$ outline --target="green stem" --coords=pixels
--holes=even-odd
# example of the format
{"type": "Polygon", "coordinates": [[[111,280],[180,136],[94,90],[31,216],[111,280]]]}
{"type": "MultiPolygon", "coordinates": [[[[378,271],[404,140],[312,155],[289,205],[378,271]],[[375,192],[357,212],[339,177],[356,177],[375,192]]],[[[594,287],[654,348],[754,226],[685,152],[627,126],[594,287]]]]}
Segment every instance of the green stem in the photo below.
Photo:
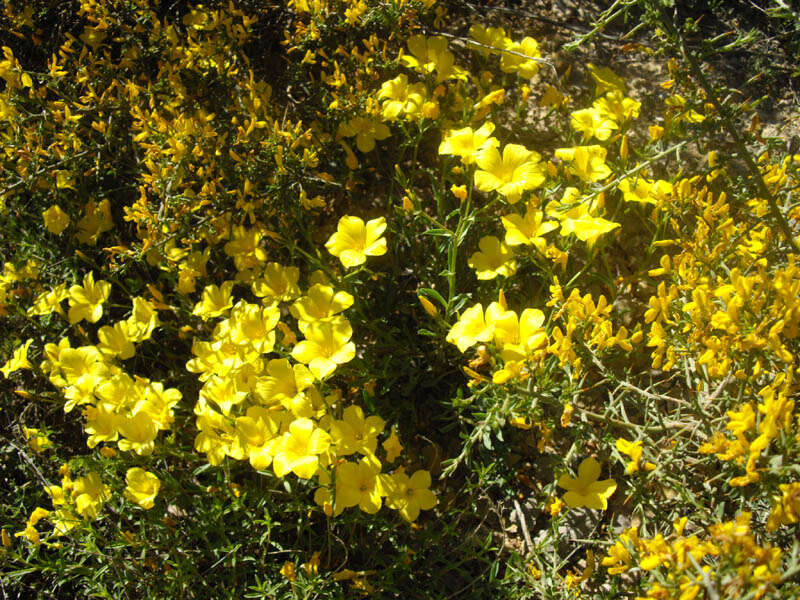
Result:
{"type": "Polygon", "coordinates": [[[459,212],[459,220],[456,227],[455,232],[450,239],[450,244],[448,250],[448,270],[447,274],[448,288],[448,292],[447,307],[445,313],[446,318],[450,315],[452,304],[456,290],[456,263],[458,246],[463,236],[466,232],[471,205],[471,201],[473,189],[471,170],[468,173],[468,179],[470,183],[466,200],[461,204],[459,212]]]}

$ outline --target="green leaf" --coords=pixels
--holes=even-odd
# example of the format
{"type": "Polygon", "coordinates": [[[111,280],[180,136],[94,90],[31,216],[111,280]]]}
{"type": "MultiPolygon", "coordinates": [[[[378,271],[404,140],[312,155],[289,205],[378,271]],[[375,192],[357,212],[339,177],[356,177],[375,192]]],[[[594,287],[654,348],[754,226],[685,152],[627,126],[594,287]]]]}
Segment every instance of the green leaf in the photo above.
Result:
{"type": "Polygon", "coordinates": [[[447,308],[447,303],[445,299],[435,290],[431,288],[421,288],[418,290],[418,294],[423,296],[430,300],[434,300],[440,304],[443,308],[447,308]]]}
{"type": "Polygon", "coordinates": [[[427,235],[444,237],[448,237],[448,238],[453,236],[453,232],[447,229],[438,228],[436,229],[432,229],[424,231],[422,235],[427,235]]]}

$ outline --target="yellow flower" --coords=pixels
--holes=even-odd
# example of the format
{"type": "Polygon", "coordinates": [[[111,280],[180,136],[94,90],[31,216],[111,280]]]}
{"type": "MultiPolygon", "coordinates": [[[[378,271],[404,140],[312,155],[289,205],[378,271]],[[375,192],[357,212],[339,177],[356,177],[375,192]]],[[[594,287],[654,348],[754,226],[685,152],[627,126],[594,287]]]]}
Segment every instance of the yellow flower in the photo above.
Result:
{"type": "Polygon", "coordinates": [[[618,91],[624,94],[626,87],[624,79],[617,75],[610,69],[606,67],[598,67],[591,63],[588,63],[587,66],[593,79],[595,80],[596,87],[595,92],[595,97],[600,96],[609,91],[618,91]]]}
{"type": "Polygon", "coordinates": [[[375,458],[364,457],[357,463],[345,462],[336,467],[336,491],[335,502],[338,508],[345,508],[358,505],[363,511],[369,514],[375,514],[380,509],[382,502],[378,477],[381,467],[375,458]]]}
{"type": "Polygon", "coordinates": [[[27,357],[28,350],[33,341],[33,338],[29,338],[26,342],[15,349],[11,358],[8,359],[0,370],[6,378],[14,371],[22,369],[32,369],[33,365],[29,361],[27,357]]]}
{"type": "Polygon", "coordinates": [[[609,574],[613,575],[623,573],[631,567],[632,563],[632,558],[631,551],[636,550],[639,543],[638,533],[636,528],[631,528],[620,534],[619,539],[614,545],[609,548],[607,556],[602,559],[601,564],[607,567],[609,574]]]}
{"type": "Polygon", "coordinates": [[[463,70],[454,65],[454,56],[447,48],[448,44],[446,38],[439,36],[428,38],[422,35],[415,35],[408,39],[408,48],[412,55],[404,54],[400,59],[403,64],[422,73],[430,73],[437,71],[437,84],[449,78],[464,78],[463,70]]]}
{"type": "MultiPolygon", "coordinates": [[[[121,420],[121,416],[114,412],[114,407],[109,403],[98,403],[97,407],[89,405],[84,412],[85,419],[84,430],[89,436],[87,439],[87,447],[94,448],[101,442],[110,442],[117,441],[119,436],[118,426],[121,420]]],[[[110,451],[115,452],[112,448],[104,447],[101,451],[110,451]]]]}
{"type": "Polygon", "coordinates": [[[623,123],[633,118],[638,118],[641,106],[641,103],[625,96],[622,92],[615,90],[607,92],[603,98],[599,98],[593,103],[593,107],[609,118],[618,123],[623,123]]]}
{"type": "Polygon", "coordinates": [[[782,525],[791,525],[800,522],[800,483],[781,484],[779,487],[781,494],[773,496],[772,501],[772,510],[768,518],[766,526],[767,531],[773,531],[782,525]]]}
{"type": "Polygon", "coordinates": [[[363,411],[360,406],[352,405],[344,409],[343,420],[334,420],[330,427],[330,435],[336,446],[336,452],[338,456],[346,456],[358,452],[365,455],[373,455],[377,446],[377,437],[382,431],[386,423],[380,416],[370,416],[365,419],[363,411]]]}
{"type": "Polygon", "coordinates": [[[278,435],[280,431],[282,416],[287,414],[282,411],[268,411],[264,408],[259,406],[252,406],[247,411],[247,416],[236,418],[236,431],[241,440],[244,452],[249,458],[251,465],[257,470],[264,470],[271,464],[276,445],[279,441],[278,435]]]}
{"type": "Polygon", "coordinates": [[[211,285],[205,287],[202,296],[202,300],[195,305],[192,314],[199,316],[204,320],[219,316],[226,312],[232,305],[232,299],[231,295],[234,282],[230,281],[225,281],[221,286],[211,285]]]}
{"type": "Polygon", "coordinates": [[[352,335],[352,327],[346,319],[341,318],[334,321],[316,322],[309,323],[303,332],[306,338],[295,346],[292,351],[292,357],[299,362],[306,364],[315,377],[321,380],[329,375],[340,365],[350,361],[355,355],[355,346],[353,342],[349,341],[352,335]]]}
{"type": "Polygon", "coordinates": [[[528,210],[524,216],[516,214],[511,214],[501,217],[502,224],[506,230],[505,241],[508,246],[525,245],[534,245],[540,252],[544,252],[547,242],[542,236],[559,227],[558,224],[551,221],[547,222],[543,222],[544,214],[539,210],[528,210]]]}
{"type": "Polygon", "coordinates": [[[314,377],[307,367],[301,364],[291,364],[287,358],[269,360],[267,364],[267,370],[268,376],[259,378],[254,393],[261,402],[266,405],[280,404],[290,410],[303,409],[306,403],[303,392],[313,385],[314,377]]]}
{"type": "Polygon", "coordinates": [[[37,507],[31,514],[27,521],[25,530],[15,533],[15,537],[25,537],[32,543],[37,546],[41,544],[39,534],[35,527],[41,519],[49,517],[51,512],[41,507],[37,507]]]}
{"type": "Polygon", "coordinates": [[[686,99],[676,93],[665,100],[665,104],[678,113],[674,118],[677,122],[684,120],[690,123],[699,123],[705,120],[705,117],[693,109],[686,109],[687,103],[686,99]]]}
{"type": "Polygon", "coordinates": [[[562,512],[564,505],[563,499],[557,497],[551,498],[551,499],[546,507],[546,509],[551,516],[554,517],[558,516],[562,512]]]}
{"type": "Polygon", "coordinates": [[[103,311],[102,305],[110,296],[111,285],[105,281],[94,282],[93,272],[89,272],[84,278],[82,286],[74,285],[69,289],[69,307],[68,318],[71,325],[85,319],[91,323],[95,323],[102,317],[103,311]]]}
{"type": "Polygon", "coordinates": [[[555,87],[549,84],[545,84],[545,91],[539,102],[541,106],[558,108],[564,106],[569,103],[570,98],[561,94],[555,87]]]}
{"type": "Polygon", "coordinates": [[[129,500],[137,504],[142,508],[146,510],[153,508],[155,499],[160,489],[161,482],[156,475],[137,467],[127,469],[126,478],[127,487],[124,492],[125,497],[129,500]]]}
{"type": "Polygon", "coordinates": [[[605,162],[607,152],[606,149],[598,145],[591,145],[589,146],[578,146],[570,148],[560,148],[555,151],[555,157],[567,161],[571,163],[569,169],[571,173],[579,177],[584,181],[591,182],[596,182],[606,178],[612,173],[610,169],[605,162]]]}
{"type": "Polygon", "coordinates": [[[479,101],[474,104],[475,113],[474,120],[482,120],[490,110],[492,105],[495,104],[499,106],[502,105],[505,99],[505,88],[498,88],[484,95],[479,101]]]}
{"type": "Polygon", "coordinates": [[[527,150],[524,146],[513,144],[508,144],[504,147],[502,156],[495,147],[486,147],[477,154],[476,162],[479,168],[475,173],[475,186],[481,191],[496,191],[503,196],[512,204],[518,201],[525,190],[535,189],[543,184],[545,180],[544,170],[540,162],[541,156],[535,152],[527,150]]]}
{"type": "Polygon", "coordinates": [[[378,94],[378,99],[382,101],[382,115],[385,120],[392,121],[403,115],[414,116],[419,112],[425,101],[425,85],[420,82],[410,85],[406,74],[401,74],[394,78],[383,83],[378,94]]]}
{"type": "Polygon", "coordinates": [[[630,474],[639,470],[639,465],[643,451],[642,448],[642,441],[631,442],[620,437],[616,442],[616,447],[619,452],[629,456],[632,460],[626,465],[626,473],[630,474]]]}
{"type": "Polygon", "coordinates": [[[294,562],[286,561],[279,572],[290,582],[294,582],[296,579],[296,572],[294,562]]]}
{"type": "Polygon", "coordinates": [[[265,307],[240,300],[232,309],[229,321],[230,330],[229,335],[230,341],[239,346],[246,346],[260,354],[266,354],[273,350],[275,339],[275,334],[274,330],[280,318],[280,311],[275,304],[265,307]]]}
{"type": "Polygon", "coordinates": [[[81,243],[93,246],[96,244],[99,237],[103,232],[113,229],[114,226],[111,214],[110,204],[108,198],[97,203],[93,201],[88,201],[84,208],[84,215],[77,223],[78,232],[76,235],[77,240],[81,243]]]}
{"type": "Polygon", "coordinates": [[[39,429],[35,428],[30,428],[23,426],[23,433],[31,449],[38,453],[39,453],[53,446],[52,442],[46,434],[41,433],[39,429]]]}
{"type": "Polygon", "coordinates": [[[150,338],[154,330],[159,324],[158,314],[153,303],[141,297],[135,297],[132,301],[132,314],[125,322],[128,335],[133,342],[140,342],[150,338]]]}
{"type": "Polygon", "coordinates": [[[487,121],[481,127],[474,131],[469,126],[461,129],[448,131],[440,145],[438,150],[439,154],[446,154],[460,156],[462,163],[468,165],[474,163],[478,153],[482,150],[489,147],[498,147],[499,141],[490,135],[495,130],[495,125],[491,122],[487,121]]]}
{"type": "Polygon", "coordinates": [[[525,79],[529,79],[535,76],[539,70],[539,64],[537,60],[541,55],[537,41],[530,37],[526,37],[520,42],[511,42],[507,39],[504,49],[515,53],[503,52],[501,58],[501,70],[506,73],[511,73],[516,72],[525,79]]]}
{"type": "Polygon", "coordinates": [[[306,322],[332,320],[334,316],[352,306],[354,299],[352,295],[344,291],[335,292],[334,288],[329,285],[317,283],[310,287],[305,295],[294,302],[290,308],[290,312],[297,320],[306,322]]]}
{"type": "Polygon", "coordinates": [[[594,137],[601,141],[608,140],[614,131],[619,128],[617,124],[605,114],[594,108],[587,108],[571,112],[571,125],[573,129],[583,134],[583,140],[587,141],[594,137]]]}
{"type": "Polygon", "coordinates": [[[585,242],[591,248],[599,237],[619,227],[620,223],[616,223],[597,217],[592,217],[587,211],[577,218],[566,217],[562,221],[560,235],[565,236],[574,233],[577,238],[585,242]]]}
{"type": "Polygon", "coordinates": [[[379,256],[385,254],[387,250],[386,239],[381,236],[386,228],[386,222],[384,216],[369,221],[365,224],[363,220],[355,216],[344,216],[339,220],[336,233],[332,235],[326,243],[326,247],[331,254],[339,258],[343,265],[348,268],[363,264],[368,256],[379,256]]]}
{"type": "Polygon", "coordinates": [[[261,277],[252,282],[251,286],[254,294],[258,297],[277,302],[295,300],[300,294],[300,290],[297,284],[299,277],[299,269],[293,266],[287,267],[275,262],[271,262],[267,264],[261,277]]]}
{"type": "Polygon", "coordinates": [[[369,152],[374,149],[376,140],[383,140],[390,137],[391,133],[388,127],[384,124],[372,118],[360,116],[355,116],[346,123],[339,124],[338,135],[345,137],[351,137],[356,136],[356,145],[361,152],[369,152]]]}
{"type": "Polygon", "coordinates": [[[46,229],[51,233],[55,235],[59,235],[68,227],[70,220],[69,216],[61,209],[59,205],[55,204],[43,212],[42,215],[46,229]]]}
{"type": "Polygon", "coordinates": [[[381,476],[381,483],[387,496],[387,506],[398,511],[408,522],[413,522],[418,517],[420,510],[428,510],[434,507],[437,503],[436,497],[430,489],[431,481],[430,473],[425,470],[418,470],[410,477],[402,472],[396,472],[390,476],[381,476]]]}
{"type": "Polygon", "coordinates": [[[330,436],[324,431],[316,427],[313,421],[307,418],[301,418],[293,421],[278,443],[273,461],[273,469],[277,477],[283,477],[291,471],[300,478],[309,479],[315,475],[319,467],[319,460],[318,455],[326,451],[330,445],[330,436]]]}
{"type": "Polygon", "coordinates": [[[260,244],[264,235],[263,231],[257,228],[249,229],[243,226],[234,226],[232,231],[231,240],[224,245],[224,252],[233,258],[236,268],[240,271],[247,271],[259,267],[262,263],[266,261],[267,256],[265,251],[260,244]]]}
{"type": "Polygon", "coordinates": [[[663,136],[665,131],[665,127],[658,125],[650,125],[648,129],[650,137],[650,141],[653,142],[660,140],[663,136]]]}
{"type": "Polygon", "coordinates": [[[311,559],[307,562],[302,564],[301,566],[308,576],[310,577],[314,575],[318,572],[320,561],[320,551],[315,551],[312,555],[311,559]]]}
{"type": "Polygon", "coordinates": [[[499,54],[507,45],[511,41],[506,39],[506,33],[504,29],[491,27],[487,28],[480,24],[474,24],[470,26],[469,33],[470,37],[481,45],[475,44],[467,43],[468,48],[479,51],[485,57],[495,54],[499,54]]]}
{"type": "Polygon", "coordinates": [[[462,202],[466,200],[468,193],[465,185],[458,186],[454,184],[450,186],[450,190],[454,195],[457,198],[462,202]]]}
{"type": "Polygon", "coordinates": [[[567,490],[563,497],[564,501],[572,508],[585,507],[592,509],[607,510],[607,499],[616,491],[616,482],[612,479],[598,481],[601,470],[599,462],[591,456],[581,462],[578,469],[578,478],[574,479],[564,474],[557,480],[557,485],[567,490]]]}
{"type": "Polygon", "coordinates": [[[111,496],[111,487],[103,483],[99,474],[93,472],[74,481],[71,492],[71,497],[74,503],[78,514],[86,518],[93,519],[97,518],[103,505],[111,496]]]}
{"type": "Polygon", "coordinates": [[[247,395],[246,391],[240,390],[228,377],[211,376],[200,391],[200,398],[204,400],[209,400],[218,406],[222,411],[225,416],[229,415],[233,406],[242,403],[247,395]]]}
{"type": "Polygon", "coordinates": [[[513,252],[495,236],[485,236],[479,240],[480,251],[475,253],[469,258],[468,263],[470,267],[476,270],[476,275],[479,280],[488,280],[493,279],[500,275],[507,277],[513,275],[516,271],[516,262],[513,257],[513,252]]]}
{"type": "MultiPolygon", "coordinates": [[[[66,347],[60,350],[57,359],[53,365],[53,371],[50,375],[50,380],[60,387],[68,385],[92,391],[108,374],[108,366],[103,362],[101,353],[93,346],[83,346],[75,349],[66,347]]],[[[75,404],[71,402],[65,405],[65,412],[69,412],[75,404]]]]}
{"type": "Polygon", "coordinates": [[[57,312],[63,316],[64,312],[60,304],[65,299],[69,297],[69,293],[67,288],[66,283],[61,283],[51,290],[46,292],[42,292],[34,301],[33,305],[27,309],[27,316],[52,314],[50,313],[57,312]]]}
{"type": "Polygon", "coordinates": [[[117,443],[119,449],[123,451],[132,451],[141,456],[149,456],[154,450],[154,441],[158,433],[158,427],[150,415],[143,411],[133,416],[121,420],[119,424],[119,432],[123,437],[117,443]]]}
{"type": "Polygon", "coordinates": [[[399,438],[393,429],[390,435],[382,444],[382,446],[386,452],[386,460],[391,463],[395,461],[397,457],[401,454],[403,447],[400,442],[399,438]]]}
{"type": "Polygon", "coordinates": [[[97,347],[101,353],[111,356],[115,356],[122,360],[126,360],[135,355],[135,348],[130,335],[127,322],[116,322],[113,326],[103,326],[98,331],[98,337],[100,341],[97,347]]]}
{"type": "Polygon", "coordinates": [[[662,180],[653,181],[640,177],[634,178],[625,178],[620,181],[618,188],[623,194],[623,198],[626,202],[630,202],[656,204],[659,199],[662,199],[672,193],[674,187],[669,182],[662,180]]]}
{"type": "Polygon", "coordinates": [[[451,328],[446,337],[446,341],[455,344],[462,353],[477,342],[488,342],[492,340],[494,336],[494,325],[485,321],[483,308],[481,304],[476,304],[464,312],[456,323],[451,328]]]}

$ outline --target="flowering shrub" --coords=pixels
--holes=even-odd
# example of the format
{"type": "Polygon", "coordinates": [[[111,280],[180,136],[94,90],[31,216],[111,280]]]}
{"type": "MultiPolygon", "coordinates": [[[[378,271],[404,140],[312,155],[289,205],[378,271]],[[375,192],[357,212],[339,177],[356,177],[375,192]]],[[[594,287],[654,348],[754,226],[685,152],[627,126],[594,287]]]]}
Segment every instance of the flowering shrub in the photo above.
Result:
{"type": "Polygon", "coordinates": [[[686,34],[657,3],[629,1],[602,14],[597,29],[638,6],[642,23],[658,27],[660,50],[682,52],[665,62],[658,92],[637,91],[610,65],[554,65],[553,43],[480,22],[466,24],[462,36],[447,32],[448,7],[433,0],[296,0],[280,6],[258,1],[178,5],[146,0],[83,0],[62,6],[38,2],[7,2],[1,19],[10,36],[0,64],[0,129],[4,142],[0,180],[0,314],[4,477],[1,560],[6,588],[102,596],[391,597],[606,597],[647,598],[793,597],[797,596],[800,418],[795,408],[800,302],[800,214],[795,196],[800,183],[800,154],[762,136],[751,106],[736,105],[710,82],[686,34]]]}

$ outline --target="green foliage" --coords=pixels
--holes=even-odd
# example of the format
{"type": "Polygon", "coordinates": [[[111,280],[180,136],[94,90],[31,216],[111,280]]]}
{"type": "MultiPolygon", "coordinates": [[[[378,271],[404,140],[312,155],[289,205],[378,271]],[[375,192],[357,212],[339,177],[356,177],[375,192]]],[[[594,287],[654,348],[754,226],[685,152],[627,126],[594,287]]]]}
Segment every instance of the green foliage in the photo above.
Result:
{"type": "Polygon", "coordinates": [[[9,492],[0,503],[0,586],[7,597],[351,598],[360,596],[446,598],[653,598],[796,597],[800,495],[796,364],[800,301],[798,250],[800,155],[781,137],[767,135],[754,109],[772,102],[775,85],[798,75],[761,56],[736,82],[744,90],[763,77],[771,93],[747,100],[723,78],[725,61],[745,60],[765,40],[796,58],[798,36],[793,9],[781,1],[754,7],[761,19],[736,36],[724,30],[734,17],[726,3],[619,0],[600,13],[587,31],[561,47],[483,22],[463,24],[435,1],[297,0],[282,6],[255,0],[195,5],[129,0],[84,0],[67,4],[7,2],[2,15],[0,205],[0,357],[0,485],[9,492]],[[623,21],[629,32],[653,31],[652,45],[626,44],[658,74],[642,85],[617,65],[586,61],[577,52],[609,43],[603,33],[623,21]]]}

